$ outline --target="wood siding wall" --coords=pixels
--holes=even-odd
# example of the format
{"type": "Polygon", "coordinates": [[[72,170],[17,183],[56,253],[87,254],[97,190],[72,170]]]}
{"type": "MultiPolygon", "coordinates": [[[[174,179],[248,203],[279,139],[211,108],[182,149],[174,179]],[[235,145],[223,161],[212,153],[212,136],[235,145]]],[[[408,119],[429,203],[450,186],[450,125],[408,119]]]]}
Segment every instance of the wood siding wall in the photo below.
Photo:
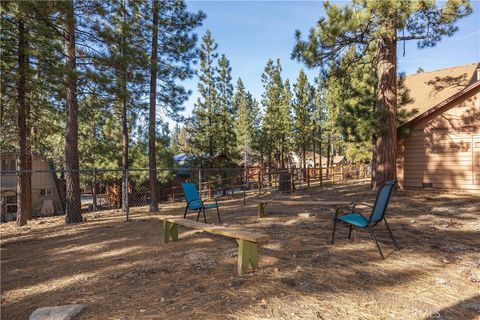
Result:
{"type": "Polygon", "coordinates": [[[412,125],[412,131],[410,136],[399,140],[397,163],[397,174],[400,185],[406,188],[412,187],[425,188],[480,190],[480,90],[476,90],[458,98],[439,110],[412,125]]]}

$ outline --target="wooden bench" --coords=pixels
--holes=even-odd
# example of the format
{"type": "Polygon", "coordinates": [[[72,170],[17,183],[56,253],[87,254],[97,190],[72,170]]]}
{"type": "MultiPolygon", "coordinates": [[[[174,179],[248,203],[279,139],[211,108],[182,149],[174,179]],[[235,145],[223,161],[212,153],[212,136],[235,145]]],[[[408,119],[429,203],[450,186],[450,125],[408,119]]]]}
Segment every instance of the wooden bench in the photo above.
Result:
{"type": "Polygon", "coordinates": [[[178,240],[178,234],[177,225],[181,225],[187,227],[231,238],[235,238],[238,246],[238,263],[237,270],[239,275],[245,274],[250,264],[253,270],[258,269],[258,256],[257,243],[260,241],[269,239],[269,235],[219,226],[217,226],[173,216],[161,216],[159,217],[164,223],[164,227],[163,244],[167,243],[171,239],[174,241],[178,240]]]}
{"type": "Polygon", "coordinates": [[[289,205],[307,205],[328,206],[343,206],[350,205],[352,202],[344,201],[327,201],[323,200],[311,201],[312,200],[306,201],[281,200],[262,200],[257,203],[257,207],[258,217],[262,218],[265,217],[265,207],[270,203],[274,204],[289,205]]]}

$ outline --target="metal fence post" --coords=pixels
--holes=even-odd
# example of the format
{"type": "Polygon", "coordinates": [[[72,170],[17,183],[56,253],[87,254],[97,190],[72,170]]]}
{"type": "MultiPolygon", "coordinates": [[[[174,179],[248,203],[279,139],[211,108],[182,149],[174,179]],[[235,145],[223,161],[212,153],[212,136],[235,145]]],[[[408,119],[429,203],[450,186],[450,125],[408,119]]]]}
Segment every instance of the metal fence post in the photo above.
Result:
{"type": "Polygon", "coordinates": [[[291,193],[293,193],[294,187],[294,169],[292,166],[291,170],[290,179],[290,189],[291,193]]]}
{"type": "Polygon", "coordinates": [[[202,192],[202,181],[201,166],[198,170],[198,174],[199,186],[199,194],[201,198],[202,192]]]}

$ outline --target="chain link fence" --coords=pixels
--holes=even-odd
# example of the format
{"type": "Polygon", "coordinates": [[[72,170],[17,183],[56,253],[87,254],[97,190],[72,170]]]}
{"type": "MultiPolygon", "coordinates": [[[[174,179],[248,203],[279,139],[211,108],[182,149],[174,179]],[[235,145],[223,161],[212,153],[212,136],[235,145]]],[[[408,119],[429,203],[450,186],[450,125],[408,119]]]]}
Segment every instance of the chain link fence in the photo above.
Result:
{"type": "MultiPolygon", "coordinates": [[[[244,201],[248,194],[272,191],[287,192],[353,179],[369,178],[371,173],[370,166],[366,165],[346,165],[327,168],[312,168],[302,169],[298,168],[280,169],[255,167],[241,168],[215,168],[211,169],[197,168],[159,169],[155,171],[157,183],[157,193],[156,198],[159,203],[183,201],[184,196],[181,186],[181,182],[188,181],[194,182],[198,187],[202,198],[221,197],[243,197],[244,201]]],[[[127,216],[130,208],[143,207],[148,211],[152,195],[149,182],[149,169],[112,170],[106,169],[83,169],[79,171],[80,181],[80,196],[82,212],[93,212],[117,209],[122,209],[127,216]]],[[[28,172],[31,176],[31,185],[32,217],[58,215],[63,214],[65,210],[65,170],[33,170],[28,172]]],[[[0,191],[1,197],[1,221],[10,221],[15,219],[17,210],[17,182],[20,171],[8,171],[2,170],[0,191]]]]}

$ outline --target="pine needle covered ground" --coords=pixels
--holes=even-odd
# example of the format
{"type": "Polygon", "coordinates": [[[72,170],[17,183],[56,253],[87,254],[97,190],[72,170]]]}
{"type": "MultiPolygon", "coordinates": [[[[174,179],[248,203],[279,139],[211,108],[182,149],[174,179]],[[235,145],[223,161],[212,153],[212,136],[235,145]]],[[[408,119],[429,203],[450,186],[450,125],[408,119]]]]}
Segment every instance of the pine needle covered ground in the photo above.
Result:
{"type": "MultiPolygon", "coordinates": [[[[28,226],[18,229],[11,223],[1,224],[1,319],[26,319],[35,308],[80,302],[87,307],[79,319],[269,319],[480,319],[480,220],[478,195],[433,193],[421,191],[395,191],[390,205],[389,222],[402,248],[396,253],[381,227],[384,240],[382,247],[388,257],[383,262],[368,235],[357,231],[355,241],[347,240],[347,228],[340,228],[336,245],[330,246],[333,208],[308,205],[303,206],[267,205],[267,218],[259,220],[256,216],[256,197],[249,198],[245,207],[241,199],[228,199],[221,201],[222,218],[226,224],[268,233],[272,239],[260,245],[260,271],[242,276],[236,274],[236,246],[234,240],[183,228],[179,229],[180,241],[162,245],[162,222],[138,210],[133,212],[132,222],[126,223],[119,211],[86,214],[87,223],[63,226],[63,217],[51,217],[31,221],[28,226]],[[305,212],[316,213],[312,218],[299,218],[296,214],[305,212]]],[[[375,194],[370,191],[366,183],[312,189],[294,194],[297,201],[317,199],[373,201],[375,194]]],[[[169,214],[183,214],[180,204],[162,205],[162,211],[169,214]]],[[[213,211],[208,219],[214,222],[213,211]]]]}

